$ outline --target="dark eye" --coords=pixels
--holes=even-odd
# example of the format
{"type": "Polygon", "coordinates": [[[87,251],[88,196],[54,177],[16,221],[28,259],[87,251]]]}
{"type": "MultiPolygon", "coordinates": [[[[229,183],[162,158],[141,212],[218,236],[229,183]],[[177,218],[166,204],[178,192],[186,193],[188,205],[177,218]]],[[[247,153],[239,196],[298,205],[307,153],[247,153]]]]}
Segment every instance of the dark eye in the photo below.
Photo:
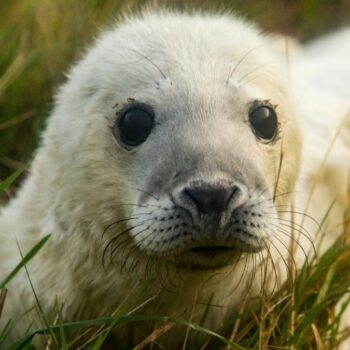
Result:
{"type": "Polygon", "coordinates": [[[113,128],[113,132],[114,136],[118,139],[124,144],[128,146],[134,147],[139,145],[143,143],[148,137],[154,125],[154,112],[149,106],[145,105],[134,105],[126,108],[121,114],[119,119],[113,128]]]}
{"type": "Polygon", "coordinates": [[[272,107],[268,106],[259,106],[252,109],[249,113],[249,121],[252,129],[254,133],[257,137],[266,141],[273,141],[277,133],[278,124],[276,112],[274,111],[272,107]]]}

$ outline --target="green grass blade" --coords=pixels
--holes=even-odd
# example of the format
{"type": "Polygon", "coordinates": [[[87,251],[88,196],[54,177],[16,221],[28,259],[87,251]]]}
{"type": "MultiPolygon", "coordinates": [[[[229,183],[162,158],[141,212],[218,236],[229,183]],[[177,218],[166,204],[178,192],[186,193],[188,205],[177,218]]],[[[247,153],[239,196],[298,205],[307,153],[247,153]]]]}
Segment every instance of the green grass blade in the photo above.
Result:
{"type": "Polygon", "coordinates": [[[90,349],[91,350],[100,350],[101,347],[105,339],[105,338],[102,333],[97,339],[93,345],[90,349]]]}
{"type": "Polygon", "coordinates": [[[311,324],[315,322],[315,320],[324,309],[325,305],[322,303],[315,306],[306,314],[305,318],[298,327],[296,331],[294,336],[292,337],[290,341],[290,345],[294,345],[297,349],[301,349],[301,347],[304,343],[305,339],[305,337],[310,330],[311,328],[311,324]]]}
{"type": "MultiPolygon", "coordinates": [[[[36,303],[42,321],[44,322],[45,326],[48,330],[52,340],[57,347],[58,349],[58,342],[54,332],[51,330],[51,326],[45,314],[42,306],[40,302],[38,297],[31,279],[26,265],[24,265],[24,268],[26,272],[28,280],[30,284],[36,303]]],[[[20,248],[19,243],[18,246],[20,253],[23,259],[23,257],[22,252],[20,248]]]]}
{"type": "Polygon", "coordinates": [[[253,349],[244,348],[220,335],[210,330],[192,322],[191,322],[173,317],[164,316],[166,317],[141,315],[131,315],[127,316],[121,316],[116,319],[111,317],[101,318],[76,322],[66,323],[58,325],[54,325],[50,326],[50,329],[46,328],[40,329],[24,337],[10,348],[10,350],[21,350],[30,343],[35,335],[40,335],[48,334],[51,332],[58,332],[62,330],[66,331],[90,327],[113,324],[116,326],[123,323],[138,322],[143,321],[148,322],[150,321],[173,322],[179,325],[187,326],[196,331],[206,334],[219,340],[234,350],[251,350],[253,349]]]}
{"type": "Polygon", "coordinates": [[[12,321],[10,319],[5,325],[3,329],[0,334],[0,347],[1,349],[1,344],[3,343],[7,336],[10,330],[11,325],[12,321]]]}
{"type": "Polygon", "coordinates": [[[0,182],[0,194],[13,184],[16,179],[22,174],[25,169],[25,167],[20,169],[19,169],[13,173],[4,180],[0,182]]]}
{"type": "Polygon", "coordinates": [[[50,235],[47,235],[42,239],[25,255],[21,261],[5,279],[0,284],[0,289],[4,288],[15,276],[42,248],[46,243],[50,237],[50,235]]]}

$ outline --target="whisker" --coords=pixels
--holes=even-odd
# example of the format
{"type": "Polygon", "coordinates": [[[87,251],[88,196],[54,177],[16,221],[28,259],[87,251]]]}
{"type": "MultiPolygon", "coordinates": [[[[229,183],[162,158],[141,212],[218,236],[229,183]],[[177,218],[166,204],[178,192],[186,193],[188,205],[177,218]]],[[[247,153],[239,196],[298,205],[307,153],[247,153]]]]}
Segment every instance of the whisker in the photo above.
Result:
{"type": "Polygon", "coordinates": [[[262,64],[256,67],[245,74],[238,79],[238,83],[240,83],[248,76],[260,69],[264,68],[268,65],[275,64],[275,62],[267,62],[264,64],[262,64]]]}
{"type": "Polygon", "coordinates": [[[106,227],[103,231],[101,239],[102,237],[102,240],[104,236],[107,231],[112,227],[122,222],[124,222],[132,220],[139,219],[139,217],[128,217],[130,218],[126,218],[118,220],[114,222],[113,222],[106,227]]]}
{"type": "MultiPolygon", "coordinates": [[[[280,233],[284,234],[284,235],[293,240],[302,251],[306,259],[306,264],[309,264],[308,257],[308,255],[305,250],[301,243],[300,244],[299,240],[294,237],[287,231],[283,229],[277,225],[275,225],[278,231],[276,232],[280,233]]],[[[311,239],[309,242],[312,244],[312,243],[311,239]]],[[[273,236],[276,237],[278,236],[273,236]]],[[[315,252],[316,254],[316,251],[315,252]]]]}
{"type": "MultiPolygon", "coordinates": [[[[299,236],[301,236],[305,238],[311,245],[314,252],[316,255],[316,249],[310,233],[303,227],[297,223],[293,222],[290,221],[290,220],[268,215],[269,214],[265,214],[267,217],[277,221],[277,224],[272,223],[270,224],[276,227],[281,228],[281,226],[288,228],[297,232],[298,232],[299,236]]],[[[287,232],[286,230],[285,228],[285,232],[287,232]]]]}
{"type": "MultiPolygon", "coordinates": [[[[281,240],[278,236],[274,236],[275,239],[282,244],[283,247],[285,248],[288,255],[291,258],[294,268],[297,269],[297,264],[292,253],[290,252],[289,248],[283,240],[281,240]]],[[[284,257],[280,251],[277,247],[272,241],[271,243],[278,253],[283,261],[286,267],[288,276],[290,276],[292,275],[290,269],[289,270],[289,265],[286,261],[284,257]]]]}
{"type": "MultiPolygon", "coordinates": [[[[103,251],[102,258],[102,262],[103,266],[105,266],[104,262],[105,260],[105,256],[107,252],[107,249],[112,245],[114,240],[116,239],[114,237],[113,239],[109,241],[103,251]]],[[[134,230],[134,226],[128,228],[127,229],[122,231],[120,234],[123,234],[132,230],[133,228],[134,230]]]]}
{"type": "MultiPolygon", "coordinates": [[[[277,269],[273,258],[269,247],[265,241],[264,239],[263,242],[265,245],[267,253],[269,258],[268,261],[270,261],[272,266],[272,270],[275,274],[275,279],[271,294],[273,294],[275,290],[276,286],[277,286],[278,291],[280,288],[279,282],[277,269]]],[[[268,270],[268,265],[267,268],[268,270]]],[[[283,260],[283,257],[282,258],[283,260]]]]}
{"type": "MultiPolygon", "coordinates": [[[[104,264],[105,256],[108,249],[109,248],[121,237],[125,235],[127,233],[133,230],[138,227],[143,226],[145,222],[147,222],[153,220],[153,218],[149,218],[151,219],[144,220],[137,225],[136,226],[132,226],[120,232],[111,239],[107,244],[104,249],[102,257],[103,261],[103,265],[104,264]]],[[[113,260],[113,256],[115,249],[115,248],[111,249],[110,258],[111,262],[113,260]]],[[[122,245],[124,242],[123,240],[123,242],[122,245]]]]}
{"type": "MultiPolygon", "coordinates": [[[[144,229],[138,232],[131,236],[129,236],[123,241],[115,247],[112,249],[111,254],[114,256],[117,250],[122,247],[126,243],[130,240],[134,241],[137,236],[150,229],[152,226],[153,225],[159,221],[154,221],[153,223],[149,225],[144,229]]],[[[138,225],[132,228],[134,229],[141,226],[144,226],[145,222],[153,221],[155,219],[152,218],[145,220],[138,225]]],[[[124,232],[118,234],[117,236],[113,238],[115,244],[116,240],[114,240],[119,238],[117,237],[120,237],[125,234],[125,231],[122,231],[124,232]]],[[[150,231],[148,235],[145,236],[141,242],[139,242],[140,244],[149,237],[152,233],[152,231],[150,231]]],[[[137,246],[137,244],[134,245],[137,246]]]]}
{"type": "Polygon", "coordinates": [[[138,191],[143,193],[154,199],[158,202],[159,202],[159,198],[157,197],[153,194],[145,190],[138,188],[133,188],[136,189],[138,191]]]}
{"type": "Polygon", "coordinates": [[[277,213],[287,213],[297,215],[299,215],[305,218],[305,217],[309,219],[316,225],[320,232],[322,232],[322,228],[318,221],[310,215],[308,214],[297,211],[291,210],[277,210],[277,213]]]}
{"type": "Polygon", "coordinates": [[[233,69],[230,70],[228,76],[226,80],[226,84],[228,84],[230,79],[231,79],[234,74],[243,61],[253,52],[258,49],[262,48],[263,46],[261,45],[253,48],[252,48],[245,53],[237,62],[233,68],[233,69]]]}

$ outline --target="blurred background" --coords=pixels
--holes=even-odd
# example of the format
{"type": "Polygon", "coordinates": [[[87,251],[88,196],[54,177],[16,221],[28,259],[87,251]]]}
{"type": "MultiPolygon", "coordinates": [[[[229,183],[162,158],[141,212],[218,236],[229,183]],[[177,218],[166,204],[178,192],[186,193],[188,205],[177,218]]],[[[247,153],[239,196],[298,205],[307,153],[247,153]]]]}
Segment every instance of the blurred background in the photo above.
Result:
{"type": "Polygon", "coordinates": [[[15,170],[22,167],[31,159],[32,153],[39,141],[39,135],[52,108],[54,96],[58,86],[65,81],[65,73],[74,62],[81,56],[84,47],[91,43],[100,30],[116,21],[120,12],[136,12],[146,5],[164,6],[183,9],[188,7],[210,11],[225,10],[239,14],[260,24],[264,30],[285,33],[306,41],[342,26],[350,25],[350,0],[203,0],[147,1],[143,0],[0,0],[0,180],[4,179],[15,170]]]}

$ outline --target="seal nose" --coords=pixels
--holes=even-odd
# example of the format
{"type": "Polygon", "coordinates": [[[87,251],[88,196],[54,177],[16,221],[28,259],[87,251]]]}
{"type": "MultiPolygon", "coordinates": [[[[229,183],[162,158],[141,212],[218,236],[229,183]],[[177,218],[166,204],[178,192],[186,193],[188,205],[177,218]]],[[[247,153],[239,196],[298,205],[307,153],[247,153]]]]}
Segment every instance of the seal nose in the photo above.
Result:
{"type": "Polygon", "coordinates": [[[220,213],[224,212],[227,208],[230,200],[237,191],[239,191],[239,187],[237,186],[230,187],[226,186],[215,186],[203,184],[183,189],[185,194],[185,195],[190,198],[200,212],[205,214],[214,213],[220,213]]]}

